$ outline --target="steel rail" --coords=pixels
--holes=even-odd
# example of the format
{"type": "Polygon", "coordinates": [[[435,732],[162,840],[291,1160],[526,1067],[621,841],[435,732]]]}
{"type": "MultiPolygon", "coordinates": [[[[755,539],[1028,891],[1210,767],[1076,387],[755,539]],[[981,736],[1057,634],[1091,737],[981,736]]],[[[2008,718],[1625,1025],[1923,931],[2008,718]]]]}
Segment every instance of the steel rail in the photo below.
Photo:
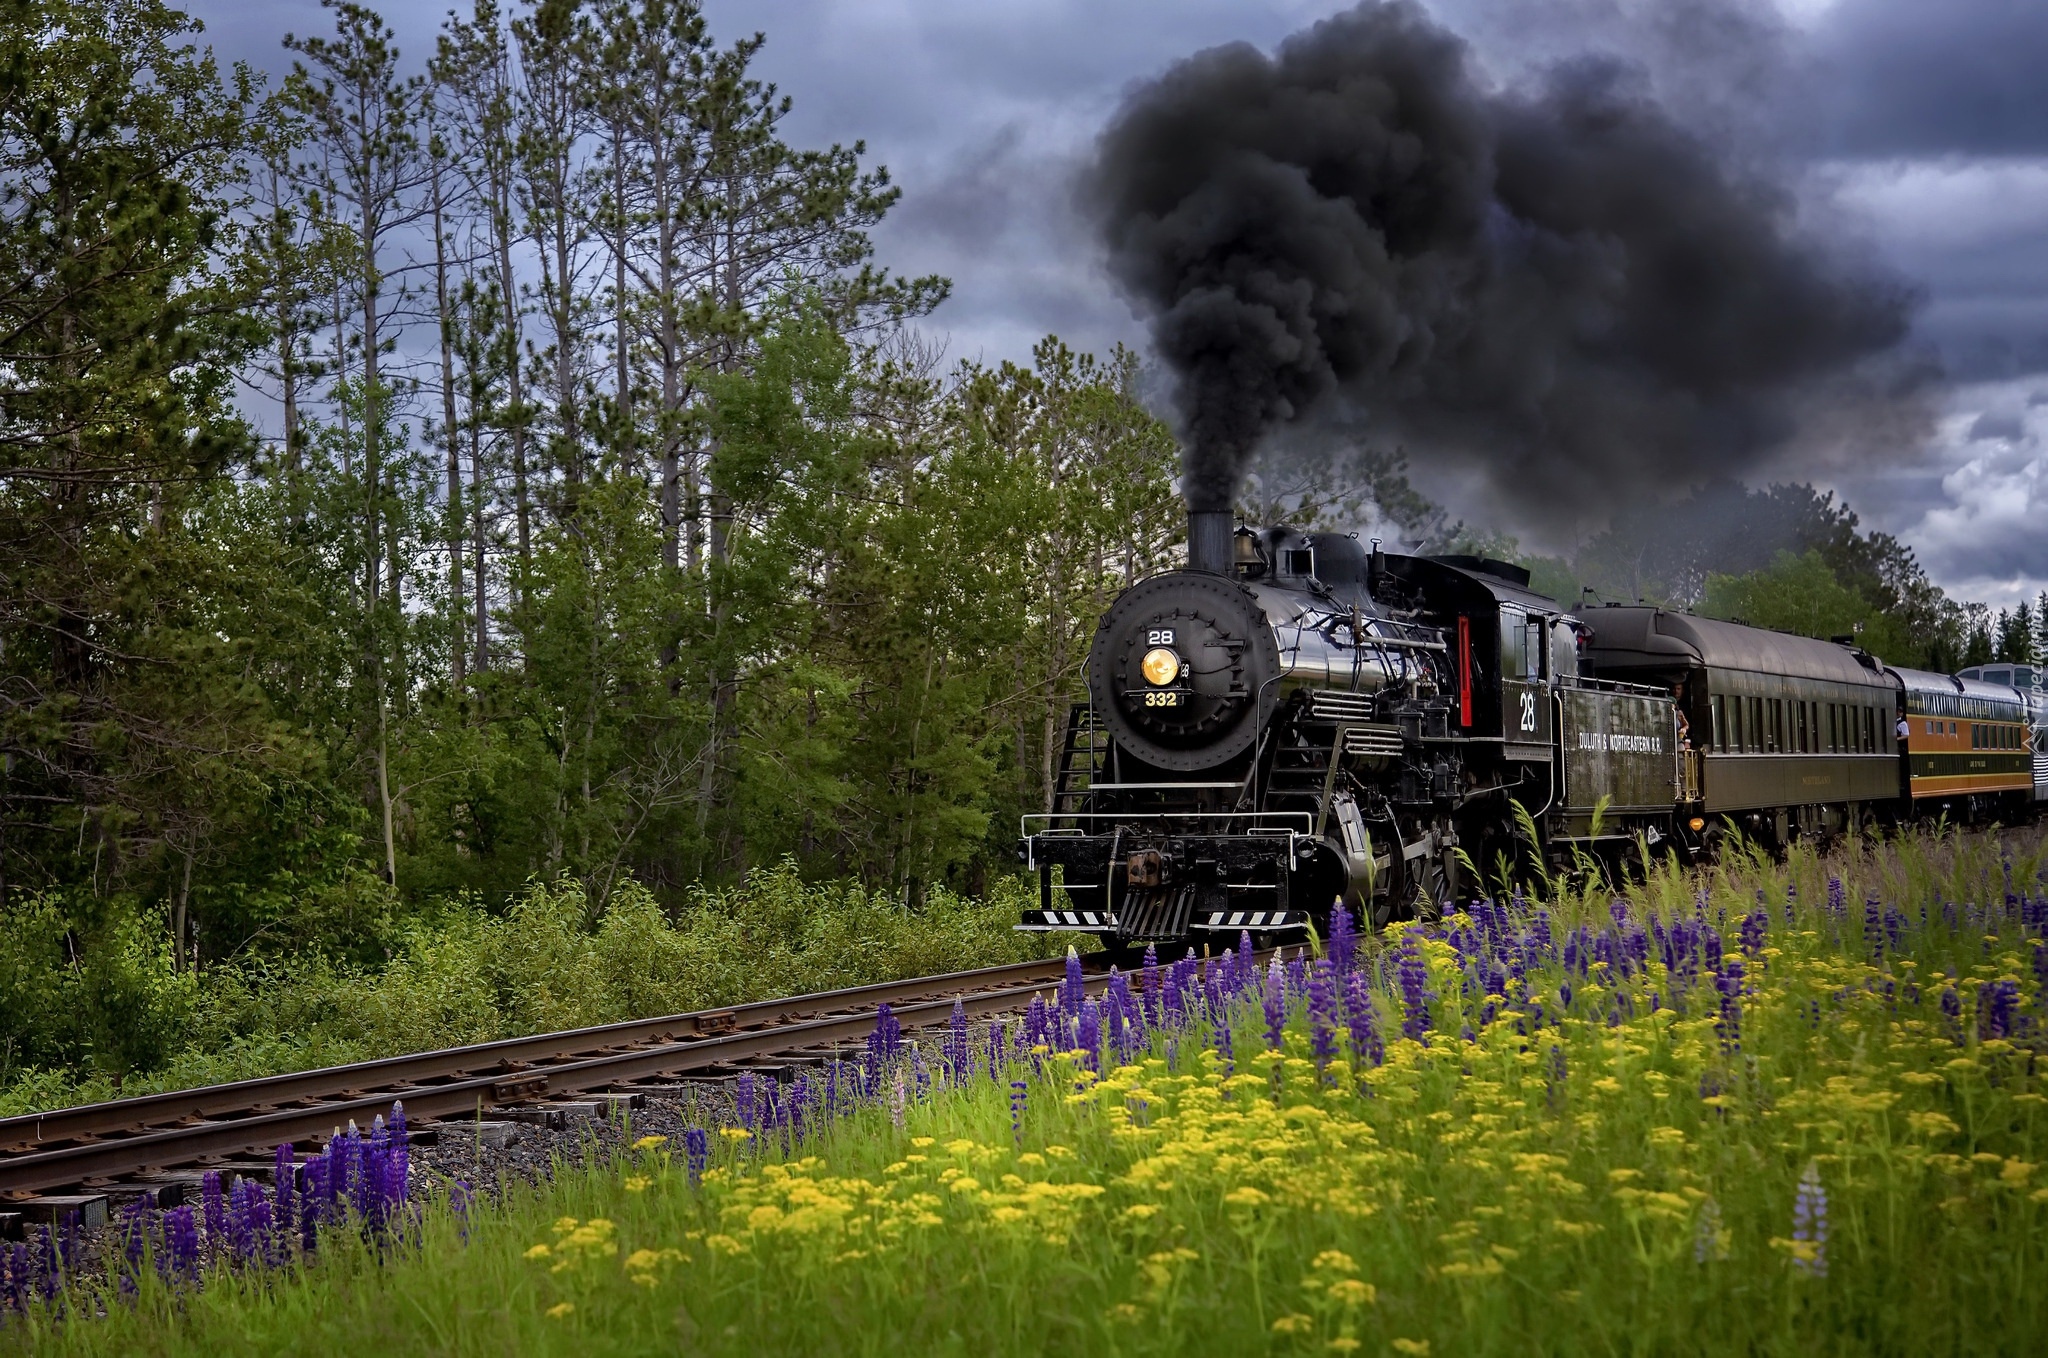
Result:
{"type": "MultiPolygon", "coordinates": [[[[248,1111],[248,1116],[139,1130],[134,1118],[123,1124],[132,1134],[103,1140],[86,1137],[43,1149],[0,1155],[0,1195],[30,1193],[140,1173],[327,1135],[351,1120],[366,1123],[401,1098],[414,1122],[474,1116],[493,1104],[530,1102],[809,1048],[861,1041],[874,1029],[873,1005],[906,1000],[894,1013],[906,1029],[945,1023],[957,999],[972,1018],[1014,1010],[1064,974],[1064,962],[1054,961],[944,975],[683,1015],[519,1039],[190,1091],[216,1112],[248,1111]],[[440,1083],[415,1083],[396,1072],[419,1074],[426,1062],[445,1074],[461,1063],[511,1048],[542,1055],[552,1039],[561,1063],[474,1075],[458,1073],[440,1083]],[[323,1078],[336,1095],[303,1109],[247,1098],[251,1090],[274,1093],[315,1077],[323,1078]],[[752,1028],[677,1039],[670,1030],[705,1015],[737,1018],[745,1012],[781,1020],[752,1028]],[[592,1036],[631,1032],[663,1036],[593,1044],[592,1036]],[[791,1019],[791,1011],[817,1015],[791,1019]]],[[[1083,984],[1091,994],[1107,988],[1107,972],[1090,971],[1083,984]]],[[[134,1101],[162,1110],[172,1095],[151,1095],[134,1101]]],[[[130,1100],[91,1106],[105,1116],[130,1100]]]]}
{"type": "Polygon", "coordinates": [[[509,1080],[538,1062],[603,1052],[615,1048],[768,1025],[848,1007],[866,1008],[976,987],[1054,982],[1064,975],[1063,959],[1029,962],[849,988],[570,1030],[564,1030],[209,1086],[146,1095],[0,1119],[0,1156],[53,1142],[98,1137],[238,1112],[280,1110],[288,1104],[347,1097],[374,1089],[410,1087],[491,1071],[509,1080]]]}

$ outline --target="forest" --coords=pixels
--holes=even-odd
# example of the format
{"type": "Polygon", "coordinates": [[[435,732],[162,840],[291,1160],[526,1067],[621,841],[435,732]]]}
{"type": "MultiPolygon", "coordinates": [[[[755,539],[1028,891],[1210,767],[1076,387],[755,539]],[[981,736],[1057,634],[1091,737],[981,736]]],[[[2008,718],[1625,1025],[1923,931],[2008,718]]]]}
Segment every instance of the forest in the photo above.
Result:
{"type": "MultiPolygon", "coordinates": [[[[677,918],[753,878],[847,885],[903,913],[998,890],[1012,869],[1016,816],[1043,803],[1096,614],[1124,584],[1179,561],[1178,446],[1137,353],[1083,354],[1053,335],[1011,361],[948,362],[939,335],[949,281],[889,271],[870,240],[900,192],[859,141],[800,146],[784,135],[794,98],[757,74],[764,34],[716,34],[690,0],[479,0],[446,20],[432,52],[400,52],[374,9],[326,0],[331,32],[281,36],[289,76],[219,65],[194,22],[157,0],[0,0],[0,994],[0,1086],[25,1069],[149,1070],[175,1048],[196,976],[386,967],[438,921],[505,918],[541,894],[594,936],[617,901],[677,918]]],[[[1818,635],[1853,632],[1886,658],[1938,668],[2048,650],[2048,601],[1999,616],[1943,594],[1901,544],[1812,487],[1714,484],[1622,517],[1563,557],[1524,555],[1502,531],[1455,521],[1410,486],[1401,448],[1343,448],[1261,467],[1243,511],[1383,534],[1409,548],[1516,556],[1560,599],[1650,598],[1818,635]]]]}

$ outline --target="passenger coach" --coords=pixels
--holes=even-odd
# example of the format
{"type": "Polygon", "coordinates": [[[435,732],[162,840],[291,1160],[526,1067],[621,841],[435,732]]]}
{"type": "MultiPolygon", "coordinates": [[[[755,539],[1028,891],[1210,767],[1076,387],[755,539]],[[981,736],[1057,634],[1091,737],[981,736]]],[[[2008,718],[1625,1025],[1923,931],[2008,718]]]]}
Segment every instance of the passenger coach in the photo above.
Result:
{"type": "Polygon", "coordinates": [[[1868,822],[1873,809],[1901,796],[1896,726],[1899,683],[1871,657],[1846,646],[1645,606],[1616,605],[1589,610],[1584,616],[1593,633],[1588,655],[1599,675],[1672,690],[1688,727],[1681,799],[1694,807],[1681,829],[1710,839],[1731,821],[1754,838],[1783,845],[1796,833],[1825,835],[1868,822]]]}

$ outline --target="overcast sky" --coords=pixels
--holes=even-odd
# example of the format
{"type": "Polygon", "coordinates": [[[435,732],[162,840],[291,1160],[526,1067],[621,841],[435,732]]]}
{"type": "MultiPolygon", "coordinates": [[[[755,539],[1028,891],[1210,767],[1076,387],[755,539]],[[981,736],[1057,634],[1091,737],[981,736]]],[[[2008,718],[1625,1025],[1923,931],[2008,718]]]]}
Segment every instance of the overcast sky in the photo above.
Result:
{"type": "MultiPolygon", "coordinates": [[[[1911,341],[1943,369],[1937,428],[1917,457],[1900,463],[1784,469],[1840,490],[1868,523],[1898,533],[1952,592],[2003,606],[2048,587],[2048,0],[1466,0],[1425,0],[1440,20],[1469,39],[1490,76],[1509,85],[1545,64],[1593,50],[1619,54],[1644,67],[1662,99],[1704,132],[1795,169],[1804,210],[1852,248],[1868,248],[1917,285],[1922,296],[1911,341]]],[[[787,131],[800,143],[862,140],[905,190],[902,203],[876,236],[883,262],[900,271],[951,276],[955,295],[930,321],[954,357],[1027,361],[1034,340],[1053,332],[1078,347],[1144,346],[1144,327],[1104,279],[1095,245],[1069,209],[1066,181],[1126,89],[1201,47],[1241,40],[1264,48],[1349,4],[1314,0],[710,0],[706,7],[721,40],[759,29],[768,39],[757,69],[796,100],[787,131]]],[[[221,55],[282,72],[281,34],[326,29],[317,0],[182,0],[221,55]]],[[[424,61],[446,4],[386,7],[408,59],[424,61]]]]}

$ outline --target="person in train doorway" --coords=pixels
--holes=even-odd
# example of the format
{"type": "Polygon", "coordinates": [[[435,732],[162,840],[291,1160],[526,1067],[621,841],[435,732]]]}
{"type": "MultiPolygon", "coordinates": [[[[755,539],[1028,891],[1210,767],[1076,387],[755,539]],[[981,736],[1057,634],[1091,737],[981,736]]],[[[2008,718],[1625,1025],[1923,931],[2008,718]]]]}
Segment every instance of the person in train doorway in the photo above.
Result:
{"type": "Polygon", "coordinates": [[[1685,711],[1687,693],[1686,680],[1681,677],[1675,684],[1673,689],[1674,709],[1677,725],[1677,747],[1681,752],[1692,749],[1689,736],[1690,723],[1685,711]]]}
{"type": "Polygon", "coordinates": [[[1910,725],[1906,716],[1902,714],[1898,718],[1895,730],[1896,737],[1901,744],[1906,743],[1910,732],[1910,725]]]}

